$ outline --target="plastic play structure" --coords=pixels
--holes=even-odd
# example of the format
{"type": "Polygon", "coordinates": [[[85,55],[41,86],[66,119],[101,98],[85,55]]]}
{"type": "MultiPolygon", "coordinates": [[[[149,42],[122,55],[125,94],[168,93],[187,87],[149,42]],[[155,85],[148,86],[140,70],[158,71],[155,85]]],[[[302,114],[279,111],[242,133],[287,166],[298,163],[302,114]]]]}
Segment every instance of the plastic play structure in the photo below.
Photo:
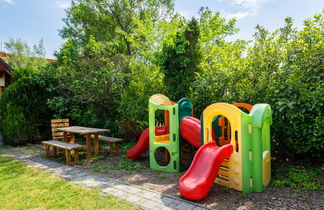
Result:
{"type": "Polygon", "coordinates": [[[179,191],[182,196],[191,200],[200,200],[206,197],[210,189],[214,183],[244,192],[244,193],[261,192],[268,186],[271,180],[270,129],[272,122],[272,117],[270,105],[265,104],[257,104],[253,106],[248,104],[241,103],[237,104],[216,103],[207,107],[203,112],[200,120],[192,117],[193,107],[191,101],[185,98],[181,99],[177,103],[173,102],[167,97],[161,94],[155,94],[149,100],[149,128],[145,130],[139,138],[138,142],[131,150],[127,151],[127,157],[133,160],[137,159],[142,154],[149,150],[151,169],[170,172],[178,172],[187,170],[183,176],[179,179],[179,191]],[[248,115],[240,109],[244,109],[250,113],[248,115]]]}

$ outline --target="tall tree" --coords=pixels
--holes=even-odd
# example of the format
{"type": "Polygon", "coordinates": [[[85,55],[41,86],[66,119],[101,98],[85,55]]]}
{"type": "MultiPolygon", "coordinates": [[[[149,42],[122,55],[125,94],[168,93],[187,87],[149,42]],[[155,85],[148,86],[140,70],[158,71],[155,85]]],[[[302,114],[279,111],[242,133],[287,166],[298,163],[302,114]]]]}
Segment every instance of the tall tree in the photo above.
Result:
{"type": "Polygon", "coordinates": [[[66,25],[61,31],[61,36],[64,38],[69,38],[77,42],[80,48],[88,43],[90,36],[94,36],[95,40],[99,42],[104,42],[106,48],[110,54],[120,54],[131,55],[136,54],[139,49],[145,46],[147,50],[152,47],[150,40],[152,35],[157,32],[156,28],[159,23],[160,22],[172,17],[173,13],[173,4],[172,0],[74,0],[71,7],[67,12],[67,17],[64,21],[66,25]]]}
{"type": "MultiPolygon", "coordinates": [[[[176,19],[173,13],[173,0],[74,0],[71,7],[67,11],[67,16],[64,21],[65,25],[59,33],[66,41],[57,55],[58,61],[54,73],[58,79],[61,96],[56,97],[48,103],[58,113],[85,125],[110,127],[116,123],[119,106],[125,107],[132,99],[122,100],[122,96],[132,96],[126,92],[134,93],[129,89],[135,85],[135,89],[142,88],[146,82],[137,76],[146,71],[150,78],[161,77],[157,74],[158,70],[151,62],[153,53],[159,49],[163,40],[175,26],[171,20],[176,19]],[[136,84],[131,80],[140,80],[136,84]]],[[[145,105],[147,100],[145,97],[145,105]]]]}
{"type": "Polygon", "coordinates": [[[198,21],[194,18],[183,27],[181,27],[179,31],[174,38],[173,42],[170,44],[166,43],[164,46],[160,56],[160,63],[162,72],[165,74],[164,80],[168,90],[168,94],[175,100],[179,100],[180,98],[188,96],[190,92],[190,88],[196,77],[196,74],[200,72],[199,66],[201,59],[201,49],[199,43],[200,30],[199,28],[198,21]]]}

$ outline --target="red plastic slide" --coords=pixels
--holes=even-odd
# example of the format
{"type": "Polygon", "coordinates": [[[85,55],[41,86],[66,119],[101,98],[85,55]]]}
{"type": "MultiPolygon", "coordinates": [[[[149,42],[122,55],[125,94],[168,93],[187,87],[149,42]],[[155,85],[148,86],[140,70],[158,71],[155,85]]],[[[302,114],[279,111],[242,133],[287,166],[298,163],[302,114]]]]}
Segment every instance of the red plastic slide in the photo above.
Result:
{"type": "Polygon", "coordinates": [[[210,189],[213,184],[218,173],[219,168],[222,162],[225,158],[229,158],[233,150],[233,145],[229,144],[219,147],[215,144],[217,143],[213,141],[205,144],[198,150],[188,171],[180,178],[179,183],[179,191],[181,195],[187,199],[192,200],[200,200],[206,197],[210,189]]]}
{"type": "Polygon", "coordinates": [[[200,120],[193,117],[187,117],[183,119],[180,126],[180,130],[182,137],[186,140],[192,145],[196,148],[198,148],[201,146],[200,139],[200,128],[201,130],[200,120]]]}
{"type": "MultiPolygon", "coordinates": [[[[148,151],[149,147],[149,130],[147,127],[142,133],[136,145],[131,149],[126,152],[126,155],[128,159],[134,160],[138,159],[141,155],[147,151],[148,151]]],[[[167,133],[166,127],[164,126],[158,126],[160,127],[156,127],[155,130],[156,135],[162,135],[167,133]]]]}

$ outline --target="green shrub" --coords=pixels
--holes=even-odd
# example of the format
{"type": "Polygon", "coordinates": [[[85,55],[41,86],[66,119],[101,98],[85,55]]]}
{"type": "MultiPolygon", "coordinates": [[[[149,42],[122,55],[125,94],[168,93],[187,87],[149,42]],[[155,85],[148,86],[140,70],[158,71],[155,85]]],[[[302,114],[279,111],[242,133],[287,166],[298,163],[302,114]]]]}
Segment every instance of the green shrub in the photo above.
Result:
{"type": "Polygon", "coordinates": [[[117,122],[120,127],[120,131],[125,137],[125,139],[130,140],[136,141],[141,133],[144,129],[148,128],[148,100],[153,94],[165,92],[163,81],[163,76],[155,65],[142,63],[137,61],[132,60],[130,64],[131,72],[129,76],[130,80],[128,86],[122,94],[121,97],[120,105],[118,109],[119,114],[119,118],[117,122]]]}
{"type": "Polygon", "coordinates": [[[286,19],[285,26],[271,33],[259,26],[253,40],[246,46],[244,42],[224,43],[210,51],[206,54],[215,59],[205,59],[202,64],[204,71],[194,84],[191,98],[194,105],[196,116],[200,115],[202,110],[211,103],[220,102],[232,103],[237,102],[243,102],[252,104],[261,103],[269,103],[273,112],[273,123],[271,130],[273,156],[281,160],[313,158],[317,160],[323,160],[324,154],[324,136],[323,100],[324,92],[323,83],[320,76],[324,65],[324,43],[322,38],[323,26],[323,12],[305,21],[303,30],[294,29],[291,18],[286,19]]]}
{"type": "Polygon", "coordinates": [[[47,139],[50,133],[50,121],[52,114],[47,105],[47,100],[52,96],[47,90],[47,80],[43,78],[41,74],[19,69],[15,69],[14,76],[15,80],[5,91],[0,103],[1,123],[1,132],[3,136],[5,144],[15,145],[47,139]]]}

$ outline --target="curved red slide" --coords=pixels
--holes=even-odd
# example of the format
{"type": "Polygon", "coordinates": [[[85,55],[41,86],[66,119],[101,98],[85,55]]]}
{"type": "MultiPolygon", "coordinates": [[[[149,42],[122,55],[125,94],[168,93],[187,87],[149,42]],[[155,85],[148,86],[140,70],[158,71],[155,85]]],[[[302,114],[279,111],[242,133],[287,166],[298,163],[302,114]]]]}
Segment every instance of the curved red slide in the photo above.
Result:
{"type": "Polygon", "coordinates": [[[233,145],[229,144],[219,147],[215,144],[217,143],[213,141],[205,144],[198,150],[188,171],[180,178],[179,183],[179,191],[181,195],[187,199],[192,200],[200,200],[206,197],[210,189],[214,182],[221,164],[225,158],[229,158],[233,150],[233,145]]]}
{"type": "MultiPolygon", "coordinates": [[[[134,160],[138,159],[141,155],[147,151],[148,151],[149,147],[149,130],[147,127],[142,133],[136,145],[131,149],[126,152],[126,155],[128,159],[134,160]]],[[[164,126],[158,126],[160,127],[156,127],[155,130],[156,135],[162,135],[167,133],[166,127],[164,126]]]]}
{"type": "Polygon", "coordinates": [[[201,145],[200,140],[200,128],[201,130],[200,120],[196,118],[192,117],[185,117],[182,121],[180,127],[180,132],[182,137],[186,140],[193,146],[198,149],[201,145]]]}

